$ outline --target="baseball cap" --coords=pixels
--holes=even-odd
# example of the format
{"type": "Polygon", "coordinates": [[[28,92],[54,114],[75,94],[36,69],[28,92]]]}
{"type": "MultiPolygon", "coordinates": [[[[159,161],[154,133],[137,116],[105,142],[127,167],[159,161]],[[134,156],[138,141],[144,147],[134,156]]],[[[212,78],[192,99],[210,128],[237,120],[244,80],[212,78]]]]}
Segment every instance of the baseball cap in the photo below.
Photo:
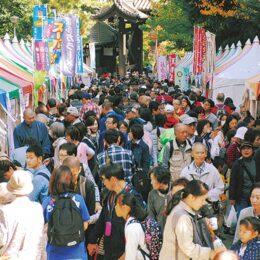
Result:
{"type": "Polygon", "coordinates": [[[242,143],[240,147],[241,149],[245,147],[249,147],[253,149],[253,145],[249,142],[246,141],[242,142],[242,143]]]}
{"type": "Polygon", "coordinates": [[[244,140],[244,136],[248,129],[246,129],[248,128],[243,126],[239,128],[238,128],[234,137],[238,138],[242,140],[244,140]]]}
{"type": "Polygon", "coordinates": [[[188,117],[183,120],[183,124],[188,125],[192,124],[193,123],[197,123],[197,119],[193,117],[188,117]]]}
{"type": "Polygon", "coordinates": [[[69,114],[70,115],[77,117],[79,117],[79,113],[77,108],[76,107],[72,107],[72,105],[70,108],[69,106],[64,114],[67,115],[69,114]]]}
{"type": "Polygon", "coordinates": [[[167,104],[164,109],[166,113],[170,113],[174,112],[174,107],[172,106],[173,105],[167,104]]]}
{"type": "Polygon", "coordinates": [[[82,96],[82,98],[89,99],[91,99],[91,95],[88,93],[83,93],[82,96]]]}

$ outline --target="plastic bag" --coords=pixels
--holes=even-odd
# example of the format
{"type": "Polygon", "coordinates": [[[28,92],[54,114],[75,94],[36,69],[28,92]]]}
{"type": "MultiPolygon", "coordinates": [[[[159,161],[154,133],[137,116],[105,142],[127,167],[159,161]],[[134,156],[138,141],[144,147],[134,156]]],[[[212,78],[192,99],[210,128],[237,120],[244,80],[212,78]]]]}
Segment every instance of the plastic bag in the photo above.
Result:
{"type": "Polygon", "coordinates": [[[237,222],[237,216],[236,211],[234,206],[232,205],[228,214],[225,219],[225,222],[226,226],[230,228],[236,226],[237,222]]]}

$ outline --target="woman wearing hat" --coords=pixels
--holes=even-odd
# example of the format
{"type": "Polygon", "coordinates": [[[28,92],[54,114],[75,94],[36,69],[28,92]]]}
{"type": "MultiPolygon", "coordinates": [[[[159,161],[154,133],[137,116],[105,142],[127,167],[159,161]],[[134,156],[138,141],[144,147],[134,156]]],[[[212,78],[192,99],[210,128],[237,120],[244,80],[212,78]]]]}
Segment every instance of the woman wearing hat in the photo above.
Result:
{"type": "Polygon", "coordinates": [[[0,208],[0,257],[10,257],[7,259],[19,259],[34,260],[41,259],[41,249],[42,237],[44,222],[42,208],[40,204],[29,200],[28,195],[33,191],[32,178],[29,172],[22,170],[17,170],[12,175],[7,185],[7,190],[17,197],[9,204],[5,205],[0,208]]]}
{"type": "Polygon", "coordinates": [[[260,172],[256,170],[256,162],[253,156],[253,145],[248,142],[243,142],[240,147],[242,157],[237,160],[232,167],[230,181],[229,196],[231,204],[235,206],[237,212],[237,216],[239,216],[241,210],[249,206],[250,204],[250,194],[253,186],[256,182],[260,181],[260,172]]]}

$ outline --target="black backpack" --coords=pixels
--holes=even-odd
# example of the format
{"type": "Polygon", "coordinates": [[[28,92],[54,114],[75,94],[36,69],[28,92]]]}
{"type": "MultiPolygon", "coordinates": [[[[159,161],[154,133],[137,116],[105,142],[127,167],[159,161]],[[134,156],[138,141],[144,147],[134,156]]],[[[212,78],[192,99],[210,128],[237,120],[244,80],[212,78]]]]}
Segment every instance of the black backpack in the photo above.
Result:
{"type": "Polygon", "coordinates": [[[84,241],[84,225],[80,210],[73,199],[73,195],[69,195],[60,197],[56,201],[52,215],[48,224],[48,240],[51,245],[58,246],[73,246],[80,243],[80,242],[84,241]]]}

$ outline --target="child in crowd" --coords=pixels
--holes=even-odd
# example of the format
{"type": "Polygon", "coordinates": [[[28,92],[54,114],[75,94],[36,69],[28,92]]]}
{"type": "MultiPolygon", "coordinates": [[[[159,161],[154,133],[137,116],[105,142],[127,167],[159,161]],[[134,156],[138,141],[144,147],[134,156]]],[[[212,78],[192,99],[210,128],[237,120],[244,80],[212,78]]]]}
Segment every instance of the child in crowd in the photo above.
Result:
{"type": "Polygon", "coordinates": [[[259,260],[260,258],[260,240],[259,236],[260,232],[260,219],[259,219],[255,217],[248,217],[240,221],[239,226],[240,224],[240,230],[239,234],[240,240],[234,244],[231,248],[231,250],[235,251],[238,255],[240,258],[240,260],[259,260]]]}

